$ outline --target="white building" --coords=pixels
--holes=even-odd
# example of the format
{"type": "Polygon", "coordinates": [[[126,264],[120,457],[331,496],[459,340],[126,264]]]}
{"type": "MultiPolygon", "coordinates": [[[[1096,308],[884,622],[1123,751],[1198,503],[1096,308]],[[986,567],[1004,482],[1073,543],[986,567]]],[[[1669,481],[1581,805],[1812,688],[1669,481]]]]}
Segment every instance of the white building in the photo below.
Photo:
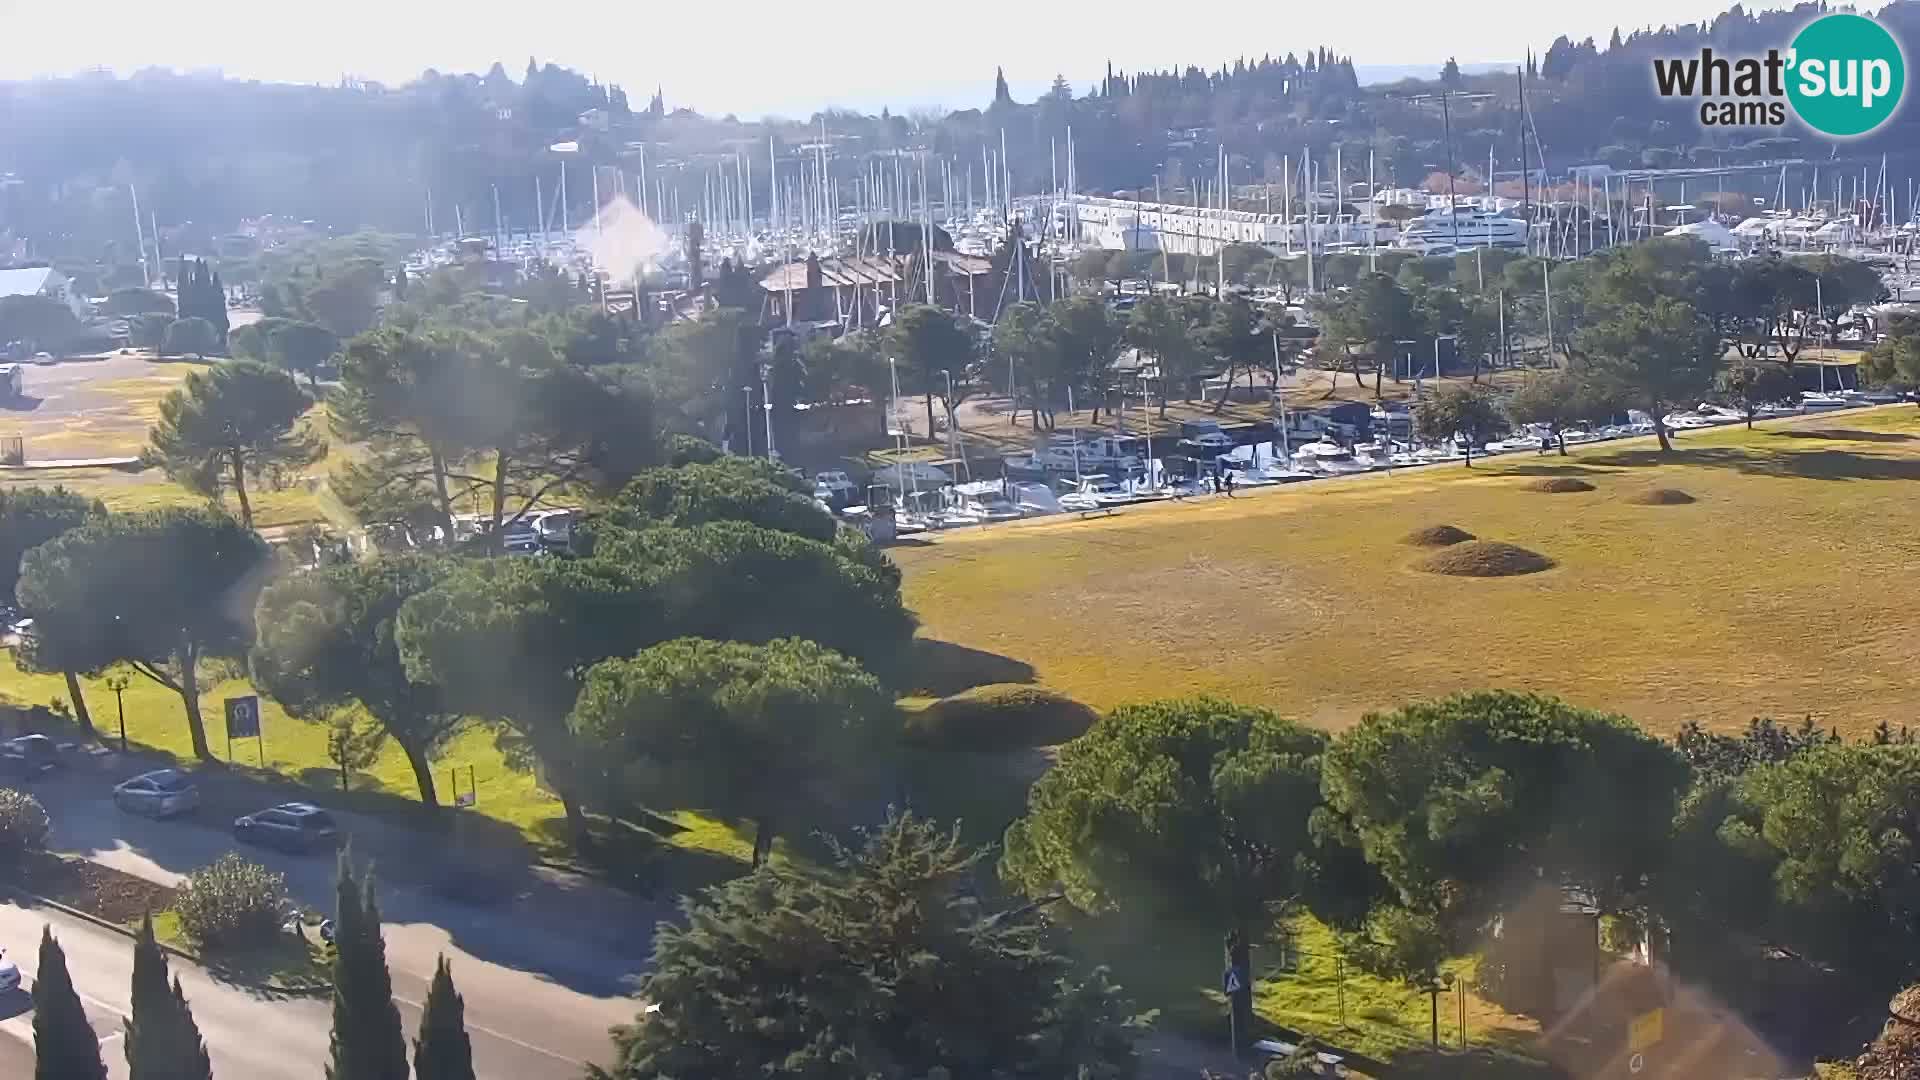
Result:
{"type": "Polygon", "coordinates": [[[85,315],[85,300],[72,286],[71,280],[59,271],[46,267],[14,269],[0,269],[0,297],[37,295],[55,299],[67,305],[77,318],[85,315]]]}

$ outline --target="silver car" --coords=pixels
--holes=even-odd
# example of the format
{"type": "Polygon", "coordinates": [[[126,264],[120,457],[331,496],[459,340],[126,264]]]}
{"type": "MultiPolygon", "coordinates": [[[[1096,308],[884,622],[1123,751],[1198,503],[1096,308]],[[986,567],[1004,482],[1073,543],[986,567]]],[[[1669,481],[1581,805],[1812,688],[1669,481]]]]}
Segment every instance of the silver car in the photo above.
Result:
{"type": "Polygon", "coordinates": [[[199,791],[191,776],[177,769],[162,769],[134,777],[116,786],[114,790],[114,801],[121,810],[158,819],[190,812],[199,807],[201,798],[199,791]]]}

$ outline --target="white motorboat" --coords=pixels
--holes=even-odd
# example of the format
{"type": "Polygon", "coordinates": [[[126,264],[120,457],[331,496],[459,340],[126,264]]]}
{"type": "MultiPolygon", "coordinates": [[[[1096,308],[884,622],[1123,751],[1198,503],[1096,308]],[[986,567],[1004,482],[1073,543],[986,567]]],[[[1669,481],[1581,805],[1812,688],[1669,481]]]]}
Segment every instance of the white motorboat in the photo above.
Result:
{"type": "Polygon", "coordinates": [[[1357,461],[1352,451],[1335,442],[1323,440],[1307,443],[1293,452],[1292,463],[1295,468],[1325,475],[1345,475],[1369,471],[1371,466],[1357,461]]]}
{"type": "Polygon", "coordinates": [[[1602,436],[1592,431],[1584,429],[1567,429],[1559,432],[1559,441],[1569,445],[1593,442],[1600,440],[1602,436]]]}
{"type": "Polygon", "coordinates": [[[1110,477],[1104,474],[1083,475],[1074,491],[1061,496],[1059,502],[1063,510],[1082,511],[1107,509],[1137,501],[1133,495],[1110,477]]]}
{"type": "Polygon", "coordinates": [[[1803,392],[1799,401],[1804,411],[1817,411],[1849,407],[1857,403],[1839,393],[1817,392],[1803,392]]]}
{"type": "Polygon", "coordinates": [[[1004,496],[989,494],[966,502],[964,509],[983,522],[990,523],[1021,519],[1025,514],[1021,507],[1015,504],[1004,496]]]}
{"type": "Polygon", "coordinates": [[[1670,430],[1684,430],[1706,428],[1714,425],[1716,421],[1692,411],[1681,411],[1668,413],[1662,419],[1663,424],[1670,430]]]}

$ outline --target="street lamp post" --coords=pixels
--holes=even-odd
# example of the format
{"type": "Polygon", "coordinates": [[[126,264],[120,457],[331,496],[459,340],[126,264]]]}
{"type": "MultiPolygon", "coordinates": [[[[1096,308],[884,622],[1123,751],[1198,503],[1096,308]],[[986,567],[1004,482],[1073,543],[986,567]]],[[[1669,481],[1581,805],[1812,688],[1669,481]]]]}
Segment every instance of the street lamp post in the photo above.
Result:
{"type": "Polygon", "coordinates": [[[752,457],[752,452],[751,438],[752,434],[752,399],[753,389],[751,385],[741,387],[745,398],[745,417],[744,436],[746,443],[746,457],[752,457]]]}
{"type": "Polygon", "coordinates": [[[769,460],[777,459],[772,421],[772,405],[768,389],[769,367],[763,364],[760,369],[761,381],[761,398],[765,421],[766,449],[769,460]]]}
{"type": "Polygon", "coordinates": [[[128,745],[125,722],[123,692],[129,685],[129,678],[123,674],[117,673],[107,677],[104,684],[115,694],[118,712],[119,736],[122,754],[128,752],[128,745]]]}

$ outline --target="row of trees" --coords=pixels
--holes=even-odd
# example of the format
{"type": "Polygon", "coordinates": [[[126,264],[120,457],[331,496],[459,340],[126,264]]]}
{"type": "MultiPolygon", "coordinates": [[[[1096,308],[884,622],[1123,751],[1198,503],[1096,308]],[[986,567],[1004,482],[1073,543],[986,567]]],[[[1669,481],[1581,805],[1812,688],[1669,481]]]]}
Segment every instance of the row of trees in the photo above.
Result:
{"type": "MultiPolygon", "coordinates": [[[[343,854],[339,866],[331,977],[333,982],[330,1056],[324,1074],[332,1080],[471,1080],[474,1071],[462,1004],[445,957],[440,958],[425,1001],[410,1060],[401,1020],[393,999],[371,875],[357,879],[348,855],[343,854]]],[[[150,915],[135,934],[129,1016],[125,1023],[124,1051],[131,1080],[212,1080],[211,1059],[178,976],[170,977],[168,957],[156,940],[150,915]]],[[[42,932],[32,995],[36,1080],[106,1080],[100,1040],[73,985],[61,947],[49,928],[42,932]]]]}
{"type": "MultiPolygon", "coordinates": [[[[1920,749],[1888,732],[1862,745],[1758,723],[1740,738],[1687,729],[1669,745],[1620,717],[1574,707],[1551,698],[1495,691],[1469,694],[1374,714],[1335,738],[1254,708],[1204,698],[1123,706],[1062,750],[1058,764],[1034,785],[1026,815],[1008,829],[999,873],[1008,884],[1038,901],[1058,895],[1089,915],[1143,918],[1213,929],[1245,988],[1231,1000],[1242,1033],[1251,1021],[1251,948],[1307,911],[1340,931],[1343,951],[1358,965],[1430,988],[1441,962],[1484,946],[1495,922],[1569,890],[1591,899],[1627,940],[1646,941],[1658,957],[1737,1001],[1750,1001],[1744,941],[1777,943],[1878,985],[1913,975],[1911,882],[1901,854],[1920,837],[1907,806],[1920,779],[1920,749]]],[[[1481,990],[1524,1012],[1543,1007],[1488,964],[1481,990]]]]}

